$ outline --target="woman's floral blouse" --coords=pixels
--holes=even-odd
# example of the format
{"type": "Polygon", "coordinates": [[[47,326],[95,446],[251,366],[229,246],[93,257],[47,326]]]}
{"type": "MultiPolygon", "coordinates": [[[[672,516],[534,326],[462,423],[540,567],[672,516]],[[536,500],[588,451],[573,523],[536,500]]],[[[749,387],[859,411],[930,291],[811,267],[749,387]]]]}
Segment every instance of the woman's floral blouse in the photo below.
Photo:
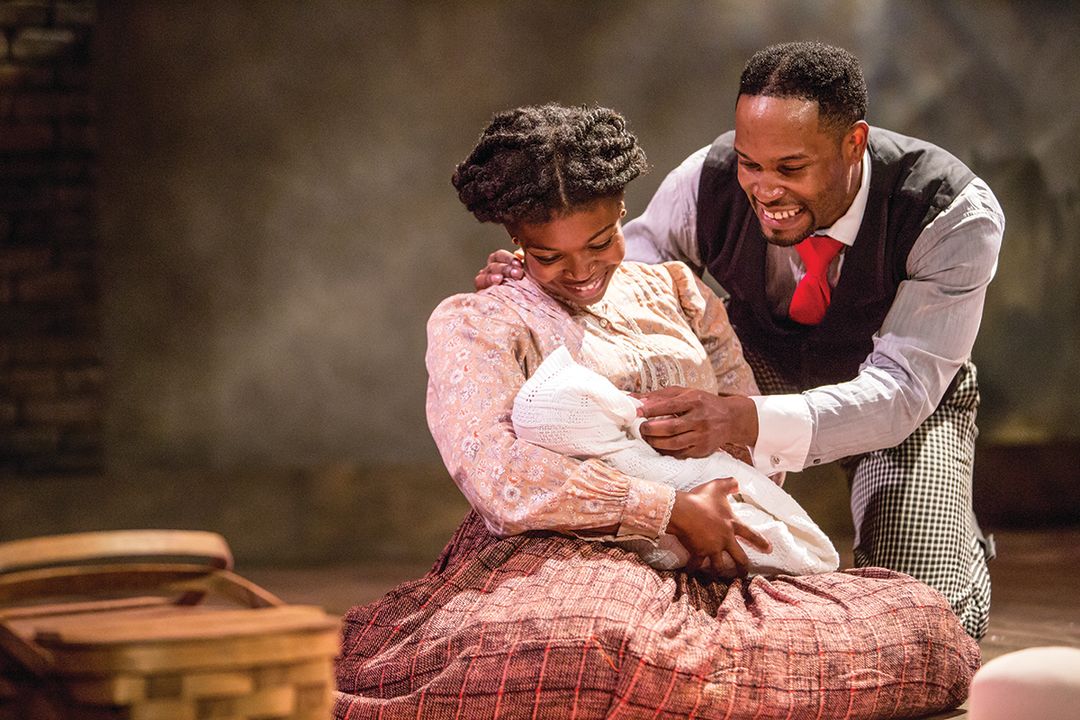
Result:
{"type": "Polygon", "coordinates": [[[455,482],[492,532],[502,536],[540,529],[598,537],[598,529],[618,527],[617,534],[656,538],[666,527],[675,496],[672,488],[627,476],[594,459],[578,461],[516,439],[510,417],[515,395],[533,370],[557,347],[565,345],[576,361],[608,377],[619,389],[643,393],[675,384],[715,392],[753,395],[758,391],[721,301],[682,263],[651,265],[627,262],[617,268],[603,300],[586,308],[568,305],[548,295],[529,279],[509,281],[480,293],[455,295],[438,305],[428,322],[428,367],[427,420],[435,441],[455,482]]]}

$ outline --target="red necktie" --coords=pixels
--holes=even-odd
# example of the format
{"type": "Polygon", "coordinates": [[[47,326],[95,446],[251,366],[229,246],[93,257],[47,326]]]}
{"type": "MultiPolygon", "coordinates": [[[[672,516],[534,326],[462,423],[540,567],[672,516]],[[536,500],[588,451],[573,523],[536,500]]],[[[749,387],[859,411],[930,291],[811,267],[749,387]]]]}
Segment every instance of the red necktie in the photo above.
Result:
{"type": "Polygon", "coordinates": [[[807,238],[795,246],[806,268],[806,273],[797,285],[789,307],[789,316],[798,323],[806,325],[816,325],[822,321],[830,301],[831,291],[827,277],[828,266],[843,247],[842,243],[828,236],[816,235],[807,238]]]}

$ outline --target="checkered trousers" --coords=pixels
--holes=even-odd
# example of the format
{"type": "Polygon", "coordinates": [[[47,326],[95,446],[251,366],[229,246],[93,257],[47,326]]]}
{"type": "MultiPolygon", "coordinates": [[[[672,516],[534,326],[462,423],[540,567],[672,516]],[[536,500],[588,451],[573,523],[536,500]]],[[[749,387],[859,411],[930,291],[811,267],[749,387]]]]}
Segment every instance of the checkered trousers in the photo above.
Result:
{"type": "MultiPolygon", "coordinates": [[[[975,365],[969,361],[964,364],[936,411],[899,445],[838,461],[848,476],[851,492],[851,506],[855,530],[854,556],[857,567],[880,566],[912,575],[943,593],[968,633],[978,640],[986,633],[991,599],[990,579],[982,537],[972,512],[972,492],[974,447],[977,431],[975,421],[979,398],[975,365]]],[[[799,392],[766,359],[744,347],[761,391],[769,394],[799,392]]]]}

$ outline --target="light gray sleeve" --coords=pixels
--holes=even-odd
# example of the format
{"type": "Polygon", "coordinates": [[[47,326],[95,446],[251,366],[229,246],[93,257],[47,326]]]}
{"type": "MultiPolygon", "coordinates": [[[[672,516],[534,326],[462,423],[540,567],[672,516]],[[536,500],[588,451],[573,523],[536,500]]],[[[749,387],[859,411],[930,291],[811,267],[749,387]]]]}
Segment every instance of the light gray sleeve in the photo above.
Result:
{"type": "Polygon", "coordinates": [[[702,266],[696,235],[696,210],[698,187],[705,158],[710,150],[708,145],[688,157],[685,161],[668,174],[650,201],[644,213],[625,224],[623,231],[626,239],[627,259],[642,262],[655,263],[676,260],[688,263],[699,275],[702,266]]]}
{"type": "Polygon", "coordinates": [[[981,321],[986,289],[995,272],[1004,229],[1004,215],[993,193],[984,182],[976,177],[917,238],[907,260],[908,279],[902,282],[892,305],[873,342],[873,348],[854,380],[805,392],[813,420],[813,434],[806,461],[810,465],[899,444],[934,411],[959,367],[968,359],[981,321]]]}

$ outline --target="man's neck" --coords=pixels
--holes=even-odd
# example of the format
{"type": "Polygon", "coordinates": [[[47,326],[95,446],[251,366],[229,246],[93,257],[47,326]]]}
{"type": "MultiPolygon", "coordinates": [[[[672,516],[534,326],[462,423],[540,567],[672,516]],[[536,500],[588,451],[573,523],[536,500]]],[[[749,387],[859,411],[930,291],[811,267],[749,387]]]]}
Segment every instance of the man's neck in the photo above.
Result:
{"type": "Polygon", "coordinates": [[[826,234],[849,246],[853,244],[861,224],[869,192],[870,164],[868,151],[864,151],[861,161],[857,164],[853,178],[855,191],[847,203],[845,211],[831,223],[815,230],[815,234],[826,234]]]}

